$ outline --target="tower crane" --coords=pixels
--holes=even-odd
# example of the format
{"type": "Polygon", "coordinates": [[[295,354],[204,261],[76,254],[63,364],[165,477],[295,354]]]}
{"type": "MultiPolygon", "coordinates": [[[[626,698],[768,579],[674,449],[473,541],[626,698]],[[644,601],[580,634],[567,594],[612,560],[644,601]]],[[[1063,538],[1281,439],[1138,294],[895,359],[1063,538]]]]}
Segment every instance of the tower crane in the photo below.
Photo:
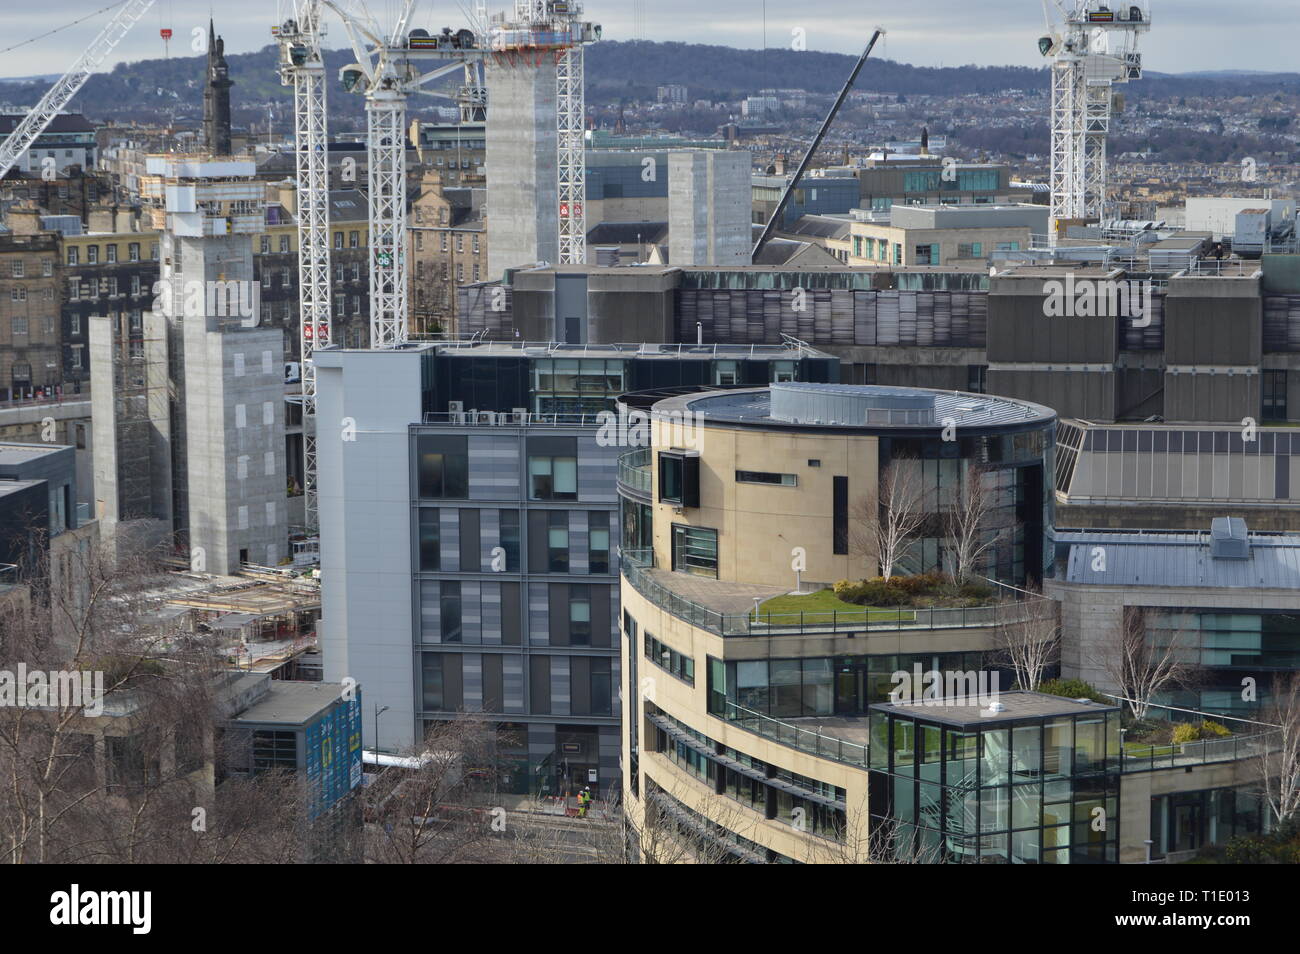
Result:
{"type": "Polygon", "coordinates": [[[1052,58],[1051,183],[1051,241],[1055,244],[1069,220],[1102,219],[1107,198],[1107,167],[1106,146],[1115,93],[1112,86],[1142,77],[1141,55],[1137,50],[1139,36],[1150,30],[1151,18],[1147,0],[1124,2],[1117,0],[1050,0],[1061,18],[1055,23],[1047,0],[1042,0],[1048,33],[1038,41],[1041,55],[1052,58]]]}
{"type": "Polygon", "coordinates": [[[316,348],[330,345],[330,274],[328,148],[325,69],[321,49],[320,0],[292,0],[292,16],[272,31],[280,46],[280,74],[282,84],[294,89],[297,227],[299,260],[300,342],[305,523],[309,534],[318,527],[316,447],[316,378],[312,356],[316,348]]]}
{"type": "Polygon", "coordinates": [[[125,35],[152,7],[154,0],[127,0],[70,68],[52,87],[0,145],[0,180],[4,177],[44,131],[56,115],[68,104],[89,78],[92,73],[100,67],[125,35]]]}
{"type": "Polygon", "coordinates": [[[408,340],[408,286],[406,272],[406,121],[408,96],[427,83],[461,69],[482,55],[476,35],[468,29],[431,36],[424,30],[407,31],[417,0],[404,0],[391,29],[384,31],[361,2],[357,13],[343,10],[337,0],[322,0],[342,19],[358,61],[343,68],[340,75],[345,89],[362,93],[366,96],[367,131],[370,275],[370,331],[372,348],[392,347],[408,340]],[[427,59],[443,61],[428,72],[421,72],[417,61],[427,59]]]}

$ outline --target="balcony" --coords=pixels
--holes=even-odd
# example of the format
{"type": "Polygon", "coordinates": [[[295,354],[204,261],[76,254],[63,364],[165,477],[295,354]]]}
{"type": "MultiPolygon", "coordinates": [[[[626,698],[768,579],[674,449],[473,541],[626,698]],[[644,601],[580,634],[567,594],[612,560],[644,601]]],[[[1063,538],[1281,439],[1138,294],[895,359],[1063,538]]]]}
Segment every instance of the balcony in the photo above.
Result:
{"type": "Polygon", "coordinates": [[[640,448],[619,457],[618,478],[619,489],[646,502],[650,502],[652,491],[651,452],[650,448],[640,448]]]}
{"type": "Polygon", "coordinates": [[[1026,621],[1035,615],[1040,600],[997,603],[985,606],[949,608],[864,608],[858,611],[770,613],[740,607],[784,594],[784,588],[714,580],[656,568],[652,549],[622,550],[621,571],[633,588],[650,602],[694,626],[725,637],[855,634],[881,632],[985,629],[1009,623],[1026,621]]]}

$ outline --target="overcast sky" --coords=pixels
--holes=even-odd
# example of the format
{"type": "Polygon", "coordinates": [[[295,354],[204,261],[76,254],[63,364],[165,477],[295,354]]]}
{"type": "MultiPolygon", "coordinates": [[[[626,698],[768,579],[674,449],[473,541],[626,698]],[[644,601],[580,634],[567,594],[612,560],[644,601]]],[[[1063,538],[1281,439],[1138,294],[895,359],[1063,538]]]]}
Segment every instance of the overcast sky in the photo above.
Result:
{"type": "MultiPolygon", "coordinates": [[[[888,31],[880,56],[917,65],[1035,65],[1042,62],[1035,45],[1044,28],[1041,0],[766,0],[766,45],[789,46],[794,29],[804,30],[807,49],[858,53],[875,24],[888,31]]],[[[1153,28],[1142,47],[1147,68],[1161,72],[1220,70],[1297,70],[1293,41],[1300,33],[1300,0],[1152,0],[1153,28]]],[[[764,0],[587,0],[587,17],[603,24],[605,38],[671,40],[757,48],[764,45],[764,0]]],[[[245,52],[265,46],[283,0],[160,0],[116,50],[113,62],[162,56],[161,26],[173,28],[172,51],[188,53],[190,34],[213,10],[230,52],[245,52]]],[[[0,0],[0,50],[95,11],[112,0],[0,0]]],[[[108,18],[106,12],[60,33],[0,56],[0,77],[42,74],[65,70],[108,18]]],[[[472,8],[473,0],[421,0],[413,26],[436,27],[463,24],[462,8],[472,8]]],[[[381,19],[398,5],[396,0],[368,0],[370,9],[381,19]]],[[[342,46],[344,37],[331,15],[328,46],[342,46]]],[[[488,0],[488,12],[506,8],[508,0],[488,0]]]]}

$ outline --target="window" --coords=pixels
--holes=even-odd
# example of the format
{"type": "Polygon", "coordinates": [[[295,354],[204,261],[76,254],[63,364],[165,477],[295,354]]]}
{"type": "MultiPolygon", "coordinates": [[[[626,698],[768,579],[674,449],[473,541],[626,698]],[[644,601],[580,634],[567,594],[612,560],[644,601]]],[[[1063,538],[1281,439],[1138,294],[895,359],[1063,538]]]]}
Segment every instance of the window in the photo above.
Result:
{"type": "Polygon", "coordinates": [[[550,572],[568,573],[569,569],[569,546],[568,515],[566,511],[552,511],[548,514],[547,533],[547,546],[548,568],[550,572]]]}
{"type": "Polygon", "coordinates": [[[436,571],[440,569],[440,512],[436,509],[420,509],[419,514],[419,567],[422,572],[436,571]]]}
{"type": "Polygon", "coordinates": [[[279,238],[279,249],[280,253],[288,253],[290,250],[290,237],[287,235],[281,235],[279,238]]]}
{"type": "Polygon", "coordinates": [[[260,254],[270,254],[270,237],[268,236],[264,235],[260,237],[260,254]]]}
{"type": "Polygon", "coordinates": [[[97,264],[99,247],[96,245],[88,245],[86,248],[87,256],[86,258],[87,264],[97,264]]]}
{"type": "Polygon", "coordinates": [[[49,259],[42,259],[42,277],[51,277],[53,274],[53,261],[49,259]]]}
{"type": "Polygon", "coordinates": [[[520,548],[521,544],[520,515],[519,510],[500,510],[499,514],[500,536],[500,545],[505,553],[505,572],[517,572],[520,568],[520,548]]]}
{"type": "Polygon", "coordinates": [[[359,247],[359,233],[356,229],[349,232],[349,247],[355,249],[359,247]]]}
{"type": "Polygon", "coordinates": [[[740,383],[739,366],[739,361],[716,361],[714,365],[713,384],[718,385],[736,385],[740,383]]]}
{"type": "Polygon", "coordinates": [[[115,244],[105,246],[106,258],[107,263],[116,264],[118,260],[117,247],[115,244]]]}
{"type": "Polygon", "coordinates": [[[718,560],[717,531],[713,529],[672,525],[672,570],[713,578],[718,578],[718,560]]]}
{"type": "Polygon", "coordinates": [[[468,497],[468,454],[466,437],[423,435],[417,438],[419,497],[424,498],[454,498],[463,499],[468,497]]]}
{"type": "Polygon", "coordinates": [[[335,250],[342,250],[344,247],[344,236],[342,232],[334,232],[334,241],[333,246],[335,250]]]}
{"type": "Polygon", "coordinates": [[[1266,421],[1286,421],[1288,417],[1287,386],[1287,372],[1283,370],[1274,370],[1266,369],[1261,372],[1263,392],[1262,403],[1262,419],[1266,421]]]}
{"type": "Polygon", "coordinates": [[[26,288],[17,286],[11,289],[11,300],[17,302],[22,301],[26,301],[27,297],[26,288]]]}
{"type": "Polygon", "coordinates": [[[592,574],[606,574],[610,572],[609,564],[610,546],[609,513],[602,511],[595,511],[588,514],[589,536],[588,571],[592,574]]]}
{"type": "Polygon", "coordinates": [[[25,275],[25,263],[20,260],[15,260],[11,262],[11,271],[12,277],[19,278],[23,278],[25,275]]]}
{"type": "Polygon", "coordinates": [[[28,335],[28,319],[25,317],[13,317],[11,321],[12,335],[28,335]]]}
{"type": "Polygon", "coordinates": [[[848,554],[848,525],[849,521],[848,484],[848,476],[833,476],[833,520],[832,535],[833,554],[848,554]]]}
{"type": "Polygon", "coordinates": [[[155,242],[150,244],[150,257],[152,261],[159,261],[159,244],[155,242]]]}
{"type": "Polygon", "coordinates": [[[461,585],[459,581],[443,581],[440,585],[440,612],[442,642],[461,642],[463,637],[462,618],[461,585]]]}
{"type": "Polygon", "coordinates": [[[80,299],[80,278],[71,278],[69,281],[69,299],[75,301],[80,299]]]}
{"type": "Polygon", "coordinates": [[[957,257],[960,259],[977,259],[983,257],[983,247],[982,243],[972,243],[968,244],[959,244],[957,257]]]}
{"type": "Polygon", "coordinates": [[[678,652],[661,643],[647,630],[644,634],[643,646],[645,657],[656,665],[689,684],[694,686],[695,674],[695,667],[693,658],[678,652]]]}
{"type": "Polygon", "coordinates": [[[71,346],[71,354],[72,368],[75,370],[81,370],[83,367],[83,354],[84,346],[79,344],[75,344],[71,346]]]}
{"type": "Polygon", "coordinates": [[[682,508],[699,508],[699,455],[694,454],[659,452],[659,487],[658,498],[660,502],[675,504],[682,508]]]}
{"type": "Polygon", "coordinates": [[[769,484],[783,486],[797,486],[797,476],[793,474],[783,474],[779,473],[736,470],[735,475],[736,482],[769,484]]]}
{"type": "Polygon", "coordinates": [[[576,437],[535,437],[528,440],[529,499],[540,500],[577,500],[577,470],[576,437]]]}
{"type": "Polygon", "coordinates": [[[592,632],[590,586],[585,584],[574,584],[569,587],[569,628],[570,644],[576,646],[590,646],[592,632]]]}
{"type": "Polygon", "coordinates": [[[71,245],[67,250],[67,265],[74,266],[79,264],[79,248],[71,245]]]}
{"type": "Polygon", "coordinates": [[[138,274],[132,274],[130,280],[131,296],[138,296],[142,293],[141,276],[138,274]]]}
{"type": "Polygon", "coordinates": [[[974,393],[986,393],[986,384],[987,366],[981,365],[968,365],[968,379],[967,390],[974,393]]]}

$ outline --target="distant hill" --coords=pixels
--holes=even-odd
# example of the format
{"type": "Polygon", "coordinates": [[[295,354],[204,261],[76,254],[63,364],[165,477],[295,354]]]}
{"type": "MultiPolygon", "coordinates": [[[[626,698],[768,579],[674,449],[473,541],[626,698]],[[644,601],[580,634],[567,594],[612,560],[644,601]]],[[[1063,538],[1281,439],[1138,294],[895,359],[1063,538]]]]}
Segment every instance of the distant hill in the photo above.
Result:
{"type": "MultiPolygon", "coordinates": [[[[670,82],[688,86],[692,99],[734,99],[767,87],[798,88],[821,93],[837,92],[857,58],[844,54],[776,49],[758,50],[673,42],[607,41],[593,45],[587,52],[588,101],[593,105],[609,105],[624,99],[653,99],[656,86],[670,82]]],[[[145,60],[117,66],[111,73],[93,75],[73,105],[93,118],[139,119],[174,111],[178,116],[197,115],[202,105],[203,56],[145,60]]],[[[886,59],[871,59],[855,84],[857,89],[908,95],[987,94],[1010,89],[1048,89],[1046,68],[965,66],[940,68],[918,67],[886,59]]],[[[1125,89],[1129,98],[1183,96],[1257,96],[1300,91],[1300,74],[1225,73],[1176,75],[1152,74],[1125,89]]],[[[278,51],[271,44],[256,52],[228,55],[237,122],[264,121],[268,104],[278,106],[277,124],[286,123],[291,94],[276,75],[278,51]]],[[[327,51],[331,114],[359,121],[363,113],[362,97],[342,92],[335,79],[338,69],[354,58],[348,50],[327,51]]],[[[5,82],[1,99],[17,105],[33,105],[47,89],[49,79],[5,82]]],[[[413,108],[437,101],[416,99],[413,108]]],[[[458,74],[447,79],[449,87],[459,81],[458,74]]]]}

